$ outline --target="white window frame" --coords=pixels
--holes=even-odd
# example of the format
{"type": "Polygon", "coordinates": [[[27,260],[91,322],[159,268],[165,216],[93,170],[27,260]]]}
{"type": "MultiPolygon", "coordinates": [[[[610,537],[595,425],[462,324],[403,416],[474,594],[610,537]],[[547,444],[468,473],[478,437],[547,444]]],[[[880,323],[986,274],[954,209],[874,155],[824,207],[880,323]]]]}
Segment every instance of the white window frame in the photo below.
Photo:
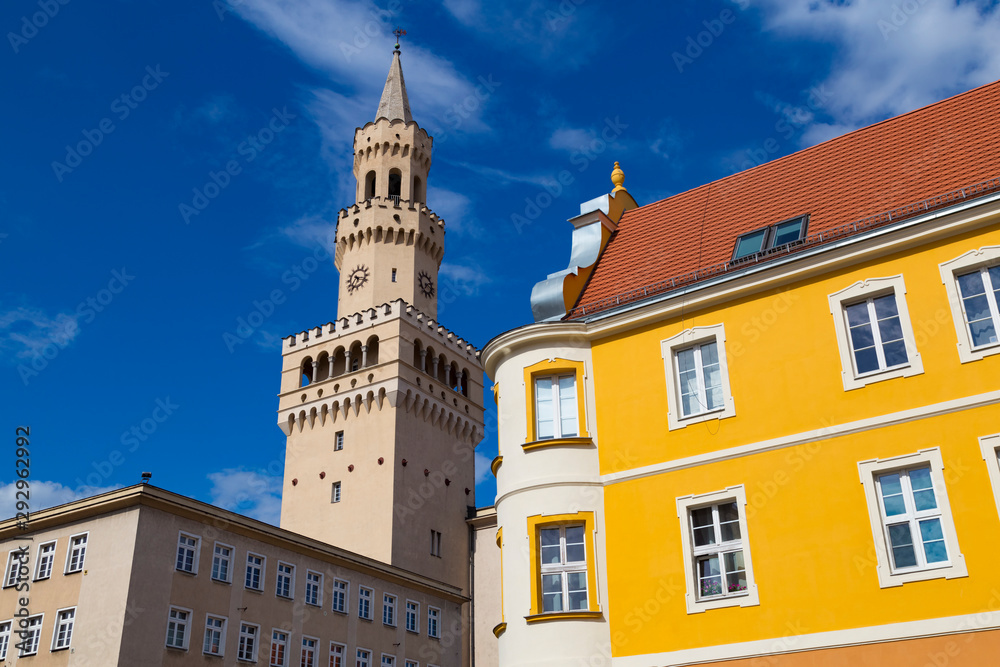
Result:
{"type": "Polygon", "coordinates": [[[867,504],[877,559],[876,570],[880,588],[896,587],[910,582],[944,578],[949,579],[968,576],[964,556],[960,550],[944,477],[944,465],[940,449],[936,447],[921,450],[915,453],[888,458],[862,461],[857,464],[867,504]],[[881,504],[879,497],[877,478],[883,474],[930,465],[931,476],[949,558],[949,564],[933,564],[921,569],[908,568],[898,572],[893,572],[889,555],[881,504]]]}
{"type": "Polygon", "coordinates": [[[304,597],[305,604],[322,607],[323,597],[323,591],[324,577],[322,573],[307,569],[306,574],[306,579],[304,597]],[[312,589],[316,595],[310,596],[310,589],[312,589]],[[317,577],[313,580],[311,577],[317,577]]]}
{"type": "Polygon", "coordinates": [[[23,553],[20,549],[12,549],[8,554],[6,568],[4,572],[3,589],[13,587],[18,583],[20,567],[22,563],[22,559],[15,557],[23,553]]]}
{"type": "Polygon", "coordinates": [[[372,653],[371,650],[360,647],[356,648],[356,662],[355,667],[371,667],[371,657],[372,653]]]}
{"type": "Polygon", "coordinates": [[[183,650],[188,650],[190,644],[193,610],[174,606],[168,606],[168,620],[167,629],[165,637],[165,647],[183,650]],[[176,627],[180,626],[184,628],[184,636],[180,645],[170,644],[170,629],[172,623],[175,627],[175,638],[176,636],[176,627]],[[170,616],[172,612],[180,612],[185,614],[185,618],[183,622],[174,620],[170,616]]]}
{"type": "Polygon", "coordinates": [[[283,599],[294,600],[295,579],[295,565],[279,560],[276,567],[276,579],[275,596],[283,599]],[[282,584],[287,580],[287,594],[282,593],[282,584]],[[287,573],[282,572],[283,567],[290,569],[287,573]]]}
{"type": "Polygon", "coordinates": [[[690,425],[711,420],[721,420],[736,416],[735,404],[730,385],[726,347],[726,337],[724,324],[715,324],[690,328],[661,341],[661,354],[664,364],[668,402],[667,422],[669,431],[684,428],[690,425]],[[699,345],[716,342],[720,369],[723,398],[723,406],[710,411],[706,411],[686,416],[683,413],[679,383],[679,368],[677,362],[677,353],[699,345]]]}
{"type": "MultiPolygon", "coordinates": [[[[956,331],[958,352],[961,364],[979,360],[991,355],[1000,354],[1000,343],[986,345],[974,349],[957,280],[958,274],[964,274],[983,267],[992,267],[1000,264],[1000,245],[982,247],[976,250],[971,250],[956,258],[940,264],[939,267],[943,283],[945,287],[956,331]]],[[[1000,332],[1000,319],[995,322],[998,332],[1000,332]]]]}
{"type": "Polygon", "coordinates": [[[345,663],[346,659],[346,644],[333,641],[331,641],[329,645],[329,667],[346,667],[345,663]]]}
{"type": "Polygon", "coordinates": [[[436,607],[428,606],[428,620],[427,624],[428,630],[428,637],[432,638],[439,639],[441,635],[440,631],[441,625],[441,609],[436,607]]]}
{"type": "Polygon", "coordinates": [[[202,646],[204,655],[220,657],[224,656],[226,640],[226,634],[228,626],[228,619],[222,616],[211,614],[206,614],[202,646]],[[217,653],[209,650],[209,637],[217,633],[219,634],[218,649],[217,653]],[[210,621],[221,621],[221,626],[210,621]]]}
{"type": "Polygon", "coordinates": [[[53,630],[53,634],[50,649],[53,652],[67,649],[71,647],[72,638],[76,617],[76,607],[75,606],[58,609],[55,616],[56,620],[53,630]],[[64,642],[59,642],[60,629],[64,627],[67,628],[64,642]]]}
{"type": "Polygon", "coordinates": [[[317,667],[317,660],[319,656],[320,639],[312,636],[303,635],[302,639],[299,665],[306,667],[317,667]],[[311,660],[306,663],[307,650],[311,652],[311,660]],[[309,642],[312,642],[310,647],[309,642]]]}
{"type": "Polygon", "coordinates": [[[381,667],[395,667],[396,661],[396,656],[392,654],[382,653],[381,656],[381,667]]]}
{"type": "Polygon", "coordinates": [[[269,667],[287,667],[288,659],[289,640],[291,635],[290,631],[279,628],[272,628],[271,640],[268,647],[268,661],[269,667]],[[274,647],[279,646],[283,648],[281,655],[280,662],[275,662],[276,657],[274,647]],[[283,638],[280,641],[276,640],[276,635],[280,634],[283,638]]]}
{"type": "Polygon", "coordinates": [[[53,570],[57,544],[56,540],[39,544],[34,571],[34,581],[44,580],[50,578],[53,570]],[[48,571],[44,576],[41,576],[43,561],[46,557],[44,551],[48,547],[52,547],[47,559],[48,571]]]}
{"type": "Polygon", "coordinates": [[[405,667],[419,667],[419,661],[406,659],[404,665],[405,663],[405,667]]]}
{"type": "Polygon", "coordinates": [[[237,647],[237,660],[247,662],[256,663],[258,650],[260,645],[261,629],[260,625],[246,622],[241,622],[240,626],[239,639],[237,647]],[[252,646],[248,657],[247,646],[248,642],[252,646]],[[252,628],[254,633],[252,633],[246,631],[252,628]]]}
{"type": "Polygon", "coordinates": [[[897,378],[914,376],[924,373],[921,355],[918,351],[908,310],[904,277],[900,275],[862,280],[828,296],[842,368],[842,380],[845,391],[859,389],[874,383],[897,378]],[[894,295],[902,333],[908,357],[907,363],[889,368],[863,373],[857,371],[847,322],[846,307],[865,300],[890,295],[894,295]]]}
{"type": "Polygon", "coordinates": [[[83,571],[85,563],[86,553],[89,541],[89,531],[77,534],[71,535],[68,542],[68,547],[66,561],[64,570],[64,574],[69,574],[83,571]],[[76,553],[80,554],[78,560],[77,566],[72,568],[73,557],[76,553]],[[74,545],[75,540],[80,540],[80,544],[74,545]]]}
{"type": "Polygon", "coordinates": [[[398,597],[384,592],[383,597],[382,619],[383,625],[391,627],[396,627],[396,605],[398,597]]]}
{"type": "Polygon", "coordinates": [[[373,620],[373,614],[372,610],[373,602],[373,597],[374,589],[367,587],[359,586],[358,617],[362,619],[370,621],[373,620]],[[362,613],[362,605],[368,614],[364,615],[362,613]]]}
{"type": "Polygon", "coordinates": [[[8,621],[0,622],[0,660],[6,659],[11,645],[13,623],[13,619],[8,621]]]}
{"type": "Polygon", "coordinates": [[[44,612],[30,616],[26,618],[27,624],[24,629],[30,633],[26,638],[15,643],[23,644],[33,638],[33,646],[27,651],[18,651],[18,657],[23,657],[35,655],[39,652],[41,635],[44,625],[44,612]]]}
{"type": "Polygon", "coordinates": [[[760,605],[759,594],[754,575],[746,513],[747,499],[744,485],[735,485],[722,490],[702,494],[685,496],[676,498],[677,514],[680,526],[685,574],[686,590],[685,599],[687,614],[703,613],[710,610],[727,607],[747,607],[760,605]],[[694,548],[691,524],[691,510],[722,504],[735,501],[738,510],[745,572],[747,583],[747,590],[738,594],[701,599],[699,595],[698,577],[695,565],[696,558],[705,548],[694,548]]]}
{"type": "Polygon", "coordinates": [[[585,523],[569,523],[565,524],[554,524],[539,526],[539,541],[541,531],[549,530],[558,531],[559,537],[560,563],[543,563],[542,554],[542,548],[539,546],[539,576],[544,586],[540,592],[541,600],[539,607],[539,613],[570,613],[589,610],[590,590],[588,564],[586,559],[588,537],[585,523]],[[569,603],[568,574],[584,574],[585,587],[584,592],[587,597],[588,606],[583,610],[574,610],[568,608],[569,603]],[[562,609],[545,610],[544,577],[547,575],[560,575],[562,609]],[[567,562],[566,530],[570,528],[580,528],[583,535],[584,560],[567,562]]]}
{"type": "Polygon", "coordinates": [[[344,431],[339,431],[335,433],[335,440],[334,451],[342,451],[344,447],[344,440],[345,438],[344,431]]]}
{"type": "Polygon", "coordinates": [[[420,630],[419,617],[420,619],[420,603],[414,600],[406,599],[405,624],[405,629],[410,632],[419,634],[420,630]],[[411,624],[411,618],[413,622],[411,624]]]}
{"type": "Polygon", "coordinates": [[[350,582],[344,579],[334,578],[332,592],[331,610],[336,613],[347,614],[349,610],[349,598],[350,582]],[[341,604],[339,609],[337,605],[339,601],[341,604]],[[344,584],[340,588],[338,584],[344,584]]]}
{"type": "Polygon", "coordinates": [[[232,583],[233,565],[233,557],[237,550],[231,545],[215,542],[213,546],[211,576],[212,580],[217,582],[228,583],[232,583]],[[225,578],[220,578],[216,576],[216,562],[224,560],[216,552],[219,548],[228,549],[230,554],[225,558],[226,564],[226,574],[225,578]]]}
{"type": "Polygon", "coordinates": [[[546,382],[550,384],[553,419],[553,435],[543,439],[548,440],[580,437],[581,430],[579,405],[580,397],[580,388],[577,381],[577,375],[575,371],[570,371],[532,377],[532,395],[535,403],[534,408],[535,419],[534,432],[536,440],[543,440],[540,434],[539,421],[540,414],[538,388],[539,382],[546,382]],[[573,380],[574,410],[573,419],[576,425],[576,432],[569,434],[563,433],[561,409],[562,400],[560,394],[559,380],[569,378],[573,380]]]}
{"type": "Polygon", "coordinates": [[[994,434],[980,437],[979,441],[983,457],[987,465],[988,472],[993,490],[999,516],[1000,514],[1000,434],[994,434]]]}
{"type": "Polygon", "coordinates": [[[334,481],[331,486],[331,503],[337,503],[341,502],[342,496],[342,481],[334,481]]]}
{"type": "Polygon", "coordinates": [[[182,572],[188,574],[197,575],[198,571],[201,542],[201,537],[184,531],[179,531],[177,545],[175,565],[176,571],[182,572]],[[187,569],[181,566],[182,550],[191,552],[191,569],[187,569]],[[194,546],[181,542],[185,539],[194,541],[194,546]]]}
{"type": "Polygon", "coordinates": [[[265,588],[266,563],[267,559],[264,555],[252,552],[247,552],[246,567],[244,574],[244,589],[253,591],[264,592],[265,588]],[[259,588],[249,586],[247,579],[248,573],[251,567],[250,558],[258,558],[262,561],[259,566],[252,566],[259,569],[260,573],[259,578],[259,588]]]}

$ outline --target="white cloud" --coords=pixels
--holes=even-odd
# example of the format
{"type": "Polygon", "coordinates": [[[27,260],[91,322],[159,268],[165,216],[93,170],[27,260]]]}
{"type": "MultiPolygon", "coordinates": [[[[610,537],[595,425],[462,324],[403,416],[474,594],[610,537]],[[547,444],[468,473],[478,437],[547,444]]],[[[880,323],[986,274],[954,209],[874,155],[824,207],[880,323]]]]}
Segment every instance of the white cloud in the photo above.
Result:
{"type": "Polygon", "coordinates": [[[279,228],[280,235],[296,245],[311,249],[316,249],[318,245],[323,247],[332,255],[336,245],[336,220],[331,220],[319,215],[306,215],[283,227],[279,228]]]}
{"type": "Polygon", "coordinates": [[[278,525],[280,517],[282,478],[237,468],[231,468],[207,475],[211,482],[210,499],[211,504],[242,514],[273,525],[278,525]]]}
{"type": "Polygon", "coordinates": [[[930,104],[943,98],[1000,78],[1000,12],[994,3],[981,0],[954,2],[934,2],[923,0],[889,3],[878,0],[855,0],[849,3],[838,0],[760,0],[757,4],[763,11],[765,29],[777,35],[797,39],[805,38],[836,45],[837,51],[831,71],[809,94],[831,119],[804,132],[801,143],[807,144],[930,104]]]}
{"type": "Polygon", "coordinates": [[[556,150],[561,150],[570,153],[580,152],[589,150],[589,148],[597,139],[597,133],[592,129],[569,127],[563,127],[554,131],[549,140],[550,147],[556,150]]]}
{"type": "Polygon", "coordinates": [[[474,456],[475,470],[475,484],[478,485],[487,480],[492,473],[491,470],[491,459],[485,455],[477,451],[474,456]]]}
{"type": "MultiPolygon", "coordinates": [[[[43,509],[53,507],[120,488],[119,486],[105,486],[101,487],[83,486],[72,488],[56,482],[37,480],[30,480],[30,512],[34,513],[43,509]]],[[[17,512],[16,482],[0,485],[0,519],[7,519],[15,516],[17,512]]]]}
{"type": "Polygon", "coordinates": [[[78,314],[60,313],[50,315],[41,309],[27,306],[20,306],[4,312],[0,312],[0,352],[17,359],[31,359],[41,355],[46,348],[54,345],[60,348],[65,348],[79,335],[78,314]]]}
{"type": "Polygon", "coordinates": [[[478,294],[480,287],[493,281],[487,272],[480,267],[471,265],[467,263],[459,264],[444,262],[441,266],[439,271],[442,289],[448,288],[459,294],[466,296],[474,296],[478,294]]]}

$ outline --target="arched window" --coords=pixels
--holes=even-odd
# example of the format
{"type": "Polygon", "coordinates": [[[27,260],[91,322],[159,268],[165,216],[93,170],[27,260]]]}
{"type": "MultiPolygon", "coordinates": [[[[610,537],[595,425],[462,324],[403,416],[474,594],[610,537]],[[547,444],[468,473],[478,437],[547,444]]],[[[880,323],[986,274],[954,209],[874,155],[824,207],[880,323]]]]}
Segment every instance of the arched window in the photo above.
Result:
{"type": "Polygon", "coordinates": [[[414,353],[413,360],[413,365],[416,369],[422,370],[421,360],[421,356],[422,344],[420,340],[416,339],[413,346],[414,353]]]}
{"type": "Polygon", "coordinates": [[[400,170],[395,168],[390,170],[388,180],[388,197],[398,203],[401,195],[401,185],[402,175],[400,170]]]}
{"type": "Polygon", "coordinates": [[[422,179],[418,176],[413,177],[413,186],[412,199],[414,202],[423,203],[425,202],[425,194],[423,190],[423,184],[422,179]]]}
{"type": "Polygon", "coordinates": [[[346,364],[345,351],[343,347],[338,347],[333,354],[334,359],[333,370],[333,376],[335,377],[344,374],[346,371],[346,364]]]}
{"type": "Polygon", "coordinates": [[[311,357],[306,357],[303,361],[300,370],[301,379],[300,384],[301,387],[305,387],[313,382],[313,361],[311,357]]]}
{"type": "Polygon", "coordinates": [[[374,197],[376,193],[376,171],[369,171],[365,178],[365,199],[370,199],[374,197]]]}
{"type": "Polygon", "coordinates": [[[359,370],[362,366],[362,346],[360,342],[356,342],[351,345],[349,359],[350,363],[350,367],[349,371],[351,372],[359,370]]]}
{"type": "Polygon", "coordinates": [[[325,380],[329,378],[329,374],[330,366],[329,362],[330,360],[328,352],[322,352],[317,359],[317,364],[315,381],[317,382],[325,380]]]}
{"type": "Polygon", "coordinates": [[[443,384],[448,384],[447,375],[448,365],[445,357],[442,353],[439,357],[437,371],[437,380],[443,384]]]}
{"type": "Polygon", "coordinates": [[[463,396],[468,397],[469,393],[468,383],[469,379],[469,373],[467,369],[463,368],[461,375],[461,392],[463,396]]]}
{"type": "Polygon", "coordinates": [[[377,336],[371,336],[367,342],[367,351],[366,358],[367,366],[373,366],[379,364],[379,340],[377,336]]]}

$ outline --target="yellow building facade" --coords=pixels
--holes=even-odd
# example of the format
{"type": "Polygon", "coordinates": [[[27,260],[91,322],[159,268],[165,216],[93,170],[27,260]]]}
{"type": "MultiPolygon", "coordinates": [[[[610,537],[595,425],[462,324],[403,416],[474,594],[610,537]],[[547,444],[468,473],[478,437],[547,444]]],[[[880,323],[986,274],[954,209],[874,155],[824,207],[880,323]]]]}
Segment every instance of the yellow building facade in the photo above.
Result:
{"type": "MultiPolygon", "coordinates": [[[[570,266],[569,273],[591,271],[585,288],[555,273],[532,294],[537,322],[498,336],[482,352],[500,406],[497,519],[502,547],[503,614],[496,629],[501,667],[542,660],[551,664],[632,665],[990,665],[1000,656],[1000,574],[994,564],[1000,540],[1000,342],[1000,162],[994,129],[951,127],[998,103],[1000,86],[993,84],[652,205],[635,208],[616,169],[616,192],[592,204],[611,238],[599,242],[592,267],[570,266]],[[892,164],[871,155],[890,142],[907,142],[892,164]]],[[[582,225],[575,219],[574,259],[582,225]]]]}

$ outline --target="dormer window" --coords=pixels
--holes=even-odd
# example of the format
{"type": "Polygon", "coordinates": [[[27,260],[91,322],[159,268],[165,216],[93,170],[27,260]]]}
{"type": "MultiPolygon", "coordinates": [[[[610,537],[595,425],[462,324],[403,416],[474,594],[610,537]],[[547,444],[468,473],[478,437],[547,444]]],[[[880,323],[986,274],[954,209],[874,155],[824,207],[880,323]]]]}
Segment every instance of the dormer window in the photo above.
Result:
{"type": "Polygon", "coordinates": [[[807,226],[808,216],[804,215],[781,222],[774,225],[745,234],[738,238],[733,258],[734,261],[777,248],[796,242],[804,238],[807,226]]]}

